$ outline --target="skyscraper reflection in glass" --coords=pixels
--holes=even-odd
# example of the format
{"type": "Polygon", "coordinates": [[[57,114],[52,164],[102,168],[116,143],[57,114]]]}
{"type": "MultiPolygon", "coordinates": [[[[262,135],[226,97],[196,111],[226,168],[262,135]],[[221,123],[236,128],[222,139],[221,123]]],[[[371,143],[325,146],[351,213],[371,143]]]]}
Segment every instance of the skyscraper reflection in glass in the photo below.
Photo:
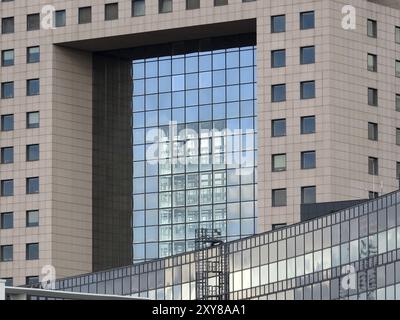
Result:
{"type": "Polygon", "coordinates": [[[133,219],[133,253],[134,263],[194,250],[195,229],[208,228],[218,229],[227,241],[254,234],[256,230],[256,145],[256,49],[253,45],[226,49],[222,49],[148,58],[133,61],[133,219]]]}

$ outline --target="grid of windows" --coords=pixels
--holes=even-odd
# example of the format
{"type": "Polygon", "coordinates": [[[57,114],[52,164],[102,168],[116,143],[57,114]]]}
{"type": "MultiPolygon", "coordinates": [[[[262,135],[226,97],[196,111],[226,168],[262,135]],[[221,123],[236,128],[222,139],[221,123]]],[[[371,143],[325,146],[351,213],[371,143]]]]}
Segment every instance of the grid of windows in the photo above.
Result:
{"type": "Polygon", "coordinates": [[[255,191],[255,144],[256,136],[255,47],[242,47],[137,60],[133,61],[133,112],[134,193],[133,197],[134,209],[133,216],[134,260],[138,261],[171,255],[194,249],[195,230],[200,227],[219,229],[223,237],[229,240],[255,233],[256,212],[255,191]],[[159,160],[153,163],[148,152],[155,131],[159,129],[167,143],[156,141],[159,160]],[[231,140],[220,134],[224,129],[233,132],[231,140]],[[242,141],[242,147],[234,147],[229,143],[232,139],[242,141]],[[233,162],[240,157],[247,159],[238,166],[233,162]],[[176,128],[170,126],[171,121],[176,123],[176,128]]]}
{"type": "MultiPolygon", "coordinates": [[[[393,193],[322,217],[229,243],[230,299],[269,299],[281,298],[292,299],[347,299],[351,297],[357,299],[378,299],[395,297],[400,300],[400,280],[396,275],[400,274],[400,192],[393,193]],[[343,266],[353,265],[358,281],[356,287],[352,289],[341,288],[340,284],[347,274],[342,272],[343,266]]],[[[195,299],[195,265],[193,252],[143,264],[58,280],[55,288],[62,290],[84,291],[88,289],[90,293],[102,293],[130,295],[160,299],[195,299]]],[[[215,250],[208,249],[206,256],[211,259],[215,256],[215,250]]]]}

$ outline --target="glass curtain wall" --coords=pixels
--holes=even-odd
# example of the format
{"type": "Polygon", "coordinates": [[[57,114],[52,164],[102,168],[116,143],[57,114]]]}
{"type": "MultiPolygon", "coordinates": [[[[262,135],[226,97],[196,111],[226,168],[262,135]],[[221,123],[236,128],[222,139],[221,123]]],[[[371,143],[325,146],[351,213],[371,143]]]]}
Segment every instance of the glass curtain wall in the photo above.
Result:
{"type": "Polygon", "coordinates": [[[223,239],[229,241],[254,234],[256,226],[256,145],[256,48],[252,46],[239,47],[149,58],[133,61],[133,188],[133,251],[134,263],[194,250],[195,230],[199,228],[211,228],[219,230],[223,239]]]}

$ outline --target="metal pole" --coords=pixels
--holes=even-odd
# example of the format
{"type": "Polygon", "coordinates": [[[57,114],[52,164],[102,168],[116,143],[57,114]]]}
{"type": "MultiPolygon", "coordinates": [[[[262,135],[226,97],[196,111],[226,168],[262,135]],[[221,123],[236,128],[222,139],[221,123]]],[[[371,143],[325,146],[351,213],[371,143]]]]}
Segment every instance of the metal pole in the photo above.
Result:
{"type": "Polygon", "coordinates": [[[1,279],[0,280],[0,301],[3,300],[5,300],[5,287],[6,281],[1,279]]]}

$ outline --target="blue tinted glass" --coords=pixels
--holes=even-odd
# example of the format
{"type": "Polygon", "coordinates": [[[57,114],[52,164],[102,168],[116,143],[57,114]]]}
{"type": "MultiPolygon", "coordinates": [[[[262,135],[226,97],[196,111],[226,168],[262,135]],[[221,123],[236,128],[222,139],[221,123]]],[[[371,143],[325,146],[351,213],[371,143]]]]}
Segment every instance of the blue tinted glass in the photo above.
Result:
{"type": "Polygon", "coordinates": [[[143,111],[145,106],[145,97],[143,96],[137,96],[133,98],[133,111],[143,111]]]}
{"type": "Polygon", "coordinates": [[[212,68],[212,56],[210,55],[201,55],[199,58],[199,71],[210,71],[212,68]]]}
{"type": "Polygon", "coordinates": [[[240,92],[239,85],[235,85],[231,86],[228,86],[227,89],[227,101],[229,102],[233,101],[237,101],[239,100],[240,92]]]}
{"type": "MultiPolygon", "coordinates": [[[[158,163],[147,162],[155,156],[145,152],[153,143],[150,136],[151,130],[160,126],[166,138],[171,134],[169,126],[170,119],[177,122],[176,133],[185,128],[196,131],[203,130],[223,130],[228,127],[232,129],[255,129],[255,54],[254,47],[247,47],[196,53],[153,59],[140,60],[132,66],[134,70],[133,109],[140,112],[135,112],[133,118],[133,142],[134,208],[133,227],[139,227],[135,238],[134,261],[154,258],[193,249],[195,233],[182,224],[190,218],[190,205],[204,204],[195,210],[196,222],[202,215],[208,222],[202,227],[213,227],[220,228],[223,236],[227,234],[227,227],[232,223],[222,220],[213,226],[212,219],[225,219],[227,215],[208,205],[217,202],[223,209],[228,201],[224,187],[226,183],[225,163],[227,146],[223,141],[209,141],[209,145],[204,145],[208,138],[201,139],[201,144],[192,148],[180,138],[174,144],[174,154],[180,158],[172,163],[164,159],[170,155],[168,143],[160,146],[162,160],[158,163]],[[184,206],[188,207],[183,211],[183,220],[179,218],[179,210],[184,206]],[[175,241],[173,246],[171,242],[166,242],[162,245],[157,243],[159,236],[162,241],[175,241]],[[221,178],[212,171],[224,172],[225,178],[221,178]],[[202,157],[198,156],[199,151],[203,151],[202,157]],[[165,223],[173,224],[165,227],[165,223]]],[[[233,154],[237,155],[237,159],[243,158],[250,159],[244,166],[254,166],[255,148],[253,134],[249,143],[243,136],[239,136],[233,154]]],[[[248,184],[238,196],[236,201],[254,199],[254,178],[248,179],[238,179],[237,183],[248,184]]],[[[238,230],[230,238],[254,233],[254,220],[250,219],[242,224],[240,219],[233,223],[238,230]]],[[[228,218],[254,217],[254,203],[246,202],[245,206],[238,204],[237,215],[228,218]]]]}
{"type": "MultiPolygon", "coordinates": [[[[170,92],[171,90],[171,77],[167,76],[168,77],[163,77],[159,78],[159,92],[170,92]]],[[[151,92],[146,92],[149,93],[151,92]]]]}
{"type": "Polygon", "coordinates": [[[175,108],[179,107],[183,107],[185,103],[185,95],[183,91],[181,92],[174,92],[172,95],[172,107],[175,108]]]}
{"type": "Polygon", "coordinates": [[[199,98],[198,94],[198,90],[188,90],[190,91],[186,91],[186,105],[189,106],[193,106],[198,104],[198,98],[199,98]]]}
{"type": "Polygon", "coordinates": [[[173,59],[172,62],[172,73],[175,75],[179,74],[183,74],[185,70],[185,63],[184,59],[180,58],[178,59],[173,59]]]}
{"type": "Polygon", "coordinates": [[[239,117],[239,104],[238,102],[234,102],[232,103],[228,103],[227,106],[227,117],[232,118],[239,117]]]}
{"type": "Polygon", "coordinates": [[[212,119],[212,109],[211,105],[203,105],[205,106],[201,106],[199,112],[199,117],[200,121],[207,121],[212,119]]]}
{"type": "Polygon", "coordinates": [[[185,76],[183,75],[176,75],[172,77],[172,91],[180,91],[185,89],[185,76]]]}
{"type": "Polygon", "coordinates": [[[215,54],[213,57],[213,70],[225,69],[225,54],[215,54]]]}
{"type": "Polygon", "coordinates": [[[216,87],[218,88],[213,88],[213,102],[216,103],[225,102],[226,96],[225,98],[226,91],[225,87],[216,87]]]}
{"type": "Polygon", "coordinates": [[[198,107],[189,107],[191,108],[186,108],[186,121],[189,122],[197,122],[198,120],[198,107]]]}
{"type": "Polygon", "coordinates": [[[145,100],[145,106],[146,110],[153,110],[158,109],[158,95],[156,94],[152,94],[154,95],[146,95],[145,100]]]}
{"type": "Polygon", "coordinates": [[[243,100],[254,99],[254,86],[251,82],[251,84],[245,84],[240,86],[240,99],[243,100]]]}
{"type": "Polygon", "coordinates": [[[179,123],[183,123],[185,119],[185,109],[183,108],[172,109],[172,120],[177,122],[179,123]]]}
{"type": "Polygon", "coordinates": [[[140,127],[144,127],[144,116],[145,118],[144,112],[140,112],[138,113],[134,113],[133,118],[133,123],[134,127],[138,128],[140,127]]]}
{"type": "Polygon", "coordinates": [[[240,73],[239,69],[230,69],[228,70],[227,71],[227,85],[238,84],[239,82],[240,73]]]}
{"type": "Polygon", "coordinates": [[[147,79],[148,78],[153,77],[157,77],[158,75],[158,65],[157,61],[151,60],[153,61],[147,61],[146,63],[145,70],[147,79]]]}
{"type": "Polygon", "coordinates": [[[157,126],[158,124],[158,112],[156,111],[149,111],[151,112],[146,112],[146,126],[157,126]]]}
{"type": "Polygon", "coordinates": [[[199,104],[201,105],[208,104],[212,102],[212,89],[210,88],[206,89],[200,89],[199,93],[200,97],[199,98],[199,104]]]}
{"type": "Polygon", "coordinates": [[[228,52],[227,54],[226,67],[229,68],[238,68],[240,63],[240,60],[239,51],[235,51],[233,52],[228,52]]]}
{"type": "Polygon", "coordinates": [[[172,69],[172,64],[170,59],[166,59],[168,60],[160,60],[159,65],[159,76],[166,76],[171,75],[172,69]]]}
{"type": "Polygon", "coordinates": [[[139,79],[144,78],[145,74],[144,69],[145,71],[144,65],[145,67],[144,63],[134,63],[133,66],[133,75],[134,79],[139,79]]]}
{"type": "Polygon", "coordinates": [[[145,84],[143,80],[136,80],[134,83],[134,95],[143,95],[145,91],[145,84]]]}
{"type": "Polygon", "coordinates": [[[251,50],[241,50],[240,53],[240,65],[241,67],[248,66],[252,66],[254,62],[253,60],[254,56],[253,51],[251,50]]]}
{"type": "Polygon", "coordinates": [[[185,72],[187,73],[198,72],[198,57],[196,56],[192,56],[194,57],[187,57],[185,63],[185,68],[186,66],[185,72]]]}

